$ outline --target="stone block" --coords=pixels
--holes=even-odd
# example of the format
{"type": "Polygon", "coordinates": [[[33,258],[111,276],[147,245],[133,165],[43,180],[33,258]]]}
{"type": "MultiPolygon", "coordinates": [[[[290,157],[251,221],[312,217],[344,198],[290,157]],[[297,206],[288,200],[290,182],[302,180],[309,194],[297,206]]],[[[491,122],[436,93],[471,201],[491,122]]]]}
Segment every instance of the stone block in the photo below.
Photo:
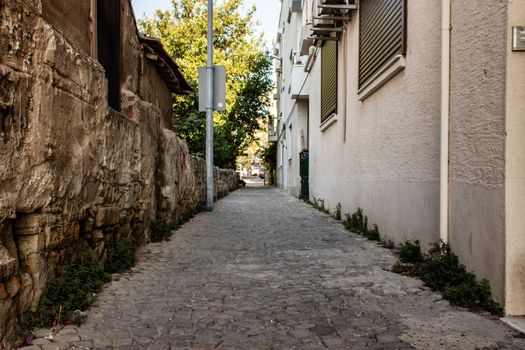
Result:
{"type": "Polygon", "coordinates": [[[17,242],[18,252],[22,260],[29,255],[38,253],[43,247],[43,242],[42,235],[29,235],[25,236],[16,236],[17,242]]]}
{"type": "Polygon", "coordinates": [[[9,297],[9,293],[7,291],[6,285],[4,283],[0,283],[0,300],[1,300],[5,299],[9,297]]]}
{"type": "Polygon", "coordinates": [[[11,276],[15,273],[16,273],[18,263],[16,258],[10,256],[5,248],[0,243],[0,280],[9,278],[11,276]]]}
{"type": "Polygon", "coordinates": [[[77,334],[59,334],[54,337],[54,341],[60,343],[67,343],[76,342],[81,340],[79,335],[77,334]]]}
{"type": "Polygon", "coordinates": [[[80,231],[80,227],[78,223],[67,224],[54,226],[49,226],[45,227],[45,249],[49,250],[50,249],[59,246],[67,244],[74,241],[78,240],[80,231]]]}
{"type": "Polygon", "coordinates": [[[68,343],[49,343],[51,344],[46,344],[41,346],[41,350],[65,350],[72,349],[71,345],[68,343]]]}
{"type": "Polygon", "coordinates": [[[41,348],[40,347],[35,345],[30,345],[32,346],[28,346],[20,348],[18,349],[20,350],[41,350],[41,348]]]}
{"type": "Polygon", "coordinates": [[[104,260],[105,246],[105,244],[104,240],[101,240],[97,242],[97,243],[94,250],[94,253],[97,258],[101,260],[104,260]]]}
{"type": "Polygon", "coordinates": [[[7,288],[6,289],[10,297],[15,297],[18,293],[20,289],[20,281],[17,276],[13,277],[7,282],[6,286],[7,288]]]}
{"type": "Polygon", "coordinates": [[[25,215],[21,215],[15,220],[14,225],[14,232],[16,236],[25,235],[36,235],[40,233],[43,227],[48,220],[48,215],[42,214],[27,214],[25,215]]]}
{"type": "Polygon", "coordinates": [[[92,236],[93,241],[96,242],[103,240],[104,240],[104,234],[102,230],[94,230],[92,236]]]}
{"type": "Polygon", "coordinates": [[[42,259],[39,253],[35,253],[33,254],[27,255],[25,258],[25,266],[27,267],[27,271],[33,274],[37,273],[39,270],[41,262],[42,264],[42,259]]]}
{"type": "Polygon", "coordinates": [[[115,225],[119,223],[119,208],[111,207],[103,207],[98,209],[95,221],[95,225],[98,229],[98,227],[106,226],[115,225]]]}
{"type": "Polygon", "coordinates": [[[49,340],[45,338],[38,338],[32,341],[32,345],[46,345],[51,343],[50,340],[49,340]]]}
{"type": "Polygon", "coordinates": [[[12,227],[11,221],[0,222],[0,280],[6,280],[16,273],[18,268],[18,259],[17,248],[13,238],[12,227]]]}

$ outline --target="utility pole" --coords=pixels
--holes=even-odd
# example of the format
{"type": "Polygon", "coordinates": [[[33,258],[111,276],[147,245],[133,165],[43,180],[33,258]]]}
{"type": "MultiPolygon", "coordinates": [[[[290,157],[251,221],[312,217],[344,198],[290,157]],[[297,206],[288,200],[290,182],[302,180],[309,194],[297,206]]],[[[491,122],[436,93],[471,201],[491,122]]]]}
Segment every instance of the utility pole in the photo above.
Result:
{"type": "Polygon", "coordinates": [[[206,173],[207,195],[205,210],[209,211],[213,210],[214,191],[213,156],[214,131],[213,124],[214,102],[214,79],[213,44],[213,0],[208,0],[208,12],[207,53],[207,60],[206,75],[207,79],[206,124],[206,173]]]}

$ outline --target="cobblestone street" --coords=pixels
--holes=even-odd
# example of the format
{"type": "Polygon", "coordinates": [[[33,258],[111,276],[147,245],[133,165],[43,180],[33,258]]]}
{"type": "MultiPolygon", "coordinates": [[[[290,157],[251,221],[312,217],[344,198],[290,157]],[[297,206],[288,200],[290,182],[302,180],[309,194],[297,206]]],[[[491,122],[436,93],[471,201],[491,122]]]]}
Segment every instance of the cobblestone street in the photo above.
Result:
{"type": "Polygon", "coordinates": [[[390,251],[345,230],[341,223],[277,189],[247,187],[231,194],[217,203],[214,213],[202,213],[179,229],[169,242],[150,244],[140,249],[136,266],[129,272],[116,277],[99,295],[97,303],[88,313],[87,321],[79,328],[68,326],[50,340],[38,337],[30,349],[248,349],[525,349],[525,340],[498,321],[452,307],[438,295],[425,288],[419,280],[395,274],[389,271],[396,259],[390,251]]]}

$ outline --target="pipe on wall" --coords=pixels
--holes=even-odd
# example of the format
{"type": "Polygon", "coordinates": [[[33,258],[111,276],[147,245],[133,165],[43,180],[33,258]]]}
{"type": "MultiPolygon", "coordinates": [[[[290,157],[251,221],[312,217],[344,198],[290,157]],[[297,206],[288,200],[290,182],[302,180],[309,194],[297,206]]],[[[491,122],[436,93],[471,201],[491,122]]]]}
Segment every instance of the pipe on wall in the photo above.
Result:
{"type": "Polygon", "coordinates": [[[440,152],[441,156],[440,163],[440,239],[447,243],[449,239],[449,148],[449,133],[450,111],[450,50],[451,28],[451,0],[442,0],[442,50],[441,59],[442,63],[441,82],[441,148],[440,152]]]}

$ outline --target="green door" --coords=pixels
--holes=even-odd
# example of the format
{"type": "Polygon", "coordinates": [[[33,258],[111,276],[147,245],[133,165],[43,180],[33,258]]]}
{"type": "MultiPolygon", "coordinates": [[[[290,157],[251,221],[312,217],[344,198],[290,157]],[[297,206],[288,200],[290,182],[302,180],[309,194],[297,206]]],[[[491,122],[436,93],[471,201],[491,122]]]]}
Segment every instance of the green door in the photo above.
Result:
{"type": "Polygon", "coordinates": [[[309,200],[309,153],[306,149],[300,153],[300,166],[301,188],[301,198],[309,200]]]}

